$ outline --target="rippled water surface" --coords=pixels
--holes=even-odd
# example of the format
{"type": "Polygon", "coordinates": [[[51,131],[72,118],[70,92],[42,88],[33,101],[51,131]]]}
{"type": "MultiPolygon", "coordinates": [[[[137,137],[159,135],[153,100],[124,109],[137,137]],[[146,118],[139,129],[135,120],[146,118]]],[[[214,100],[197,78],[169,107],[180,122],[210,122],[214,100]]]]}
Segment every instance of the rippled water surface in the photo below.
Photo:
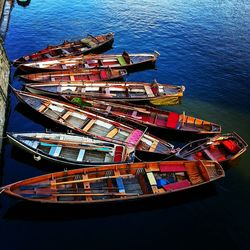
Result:
{"type": "MultiPolygon", "coordinates": [[[[121,52],[125,49],[129,52],[152,52],[156,50],[161,54],[157,62],[157,69],[128,74],[127,80],[149,82],[155,79],[162,83],[182,84],[186,86],[185,96],[181,105],[168,108],[216,122],[222,125],[225,132],[236,131],[249,143],[250,101],[250,2],[246,0],[149,0],[128,0],[120,1],[102,0],[90,1],[76,0],[72,1],[60,0],[31,0],[30,4],[24,8],[15,2],[5,40],[5,47],[10,60],[43,48],[49,44],[58,44],[64,40],[77,39],[89,33],[97,35],[111,31],[115,32],[114,48],[106,53],[121,52]]],[[[250,221],[250,187],[249,152],[242,157],[239,164],[226,172],[226,178],[204,189],[183,195],[144,203],[133,203],[125,205],[87,208],[55,208],[35,206],[21,202],[2,196],[0,202],[0,249],[102,249],[234,249],[249,249],[250,221]]],[[[2,185],[47,172],[53,169],[52,163],[44,166],[34,162],[30,156],[12,147],[6,142],[3,149],[1,181],[2,185]]],[[[10,93],[10,107],[7,126],[7,131],[42,131],[46,128],[56,129],[55,125],[27,110],[25,106],[19,105],[14,96],[10,93]]],[[[12,85],[20,89],[23,83],[12,77],[12,85]]]]}

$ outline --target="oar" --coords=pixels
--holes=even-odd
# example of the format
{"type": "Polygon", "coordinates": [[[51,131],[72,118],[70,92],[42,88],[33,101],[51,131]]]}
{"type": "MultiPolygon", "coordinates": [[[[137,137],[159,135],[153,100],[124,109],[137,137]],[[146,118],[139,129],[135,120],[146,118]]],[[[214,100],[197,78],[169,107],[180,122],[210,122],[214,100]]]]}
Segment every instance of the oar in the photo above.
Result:
{"type": "Polygon", "coordinates": [[[69,194],[71,193],[65,194],[52,193],[50,194],[22,194],[20,195],[26,198],[38,198],[36,199],[44,198],[48,198],[52,196],[61,197],[71,197],[88,196],[137,196],[140,194],[136,193],[79,193],[69,194]]]}
{"type": "Polygon", "coordinates": [[[188,156],[192,154],[197,152],[197,150],[198,152],[200,148],[203,147],[202,149],[204,149],[210,146],[209,141],[205,141],[205,142],[197,146],[181,156],[185,156],[183,157],[188,156]],[[204,145],[205,145],[208,144],[205,148],[204,145]]]}
{"type": "Polygon", "coordinates": [[[103,177],[95,178],[80,180],[66,181],[64,182],[50,183],[52,186],[61,185],[70,184],[79,183],[86,182],[90,182],[100,180],[109,179],[113,179],[125,177],[133,176],[135,175],[129,174],[124,174],[126,175],[114,176],[107,176],[103,177]]]}
{"type": "Polygon", "coordinates": [[[108,151],[112,151],[113,149],[110,147],[94,145],[83,145],[75,143],[76,144],[72,143],[69,143],[57,141],[50,140],[52,141],[46,140],[40,140],[41,142],[52,143],[57,143],[57,145],[53,145],[53,144],[47,146],[52,147],[63,146],[68,148],[83,149],[96,150],[108,152],[108,151]]]}
{"type": "Polygon", "coordinates": [[[74,194],[67,193],[61,194],[53,193],[50,195],[57,196],[135,196],[140,194],[137,193],[72,193],[74,194]]]}

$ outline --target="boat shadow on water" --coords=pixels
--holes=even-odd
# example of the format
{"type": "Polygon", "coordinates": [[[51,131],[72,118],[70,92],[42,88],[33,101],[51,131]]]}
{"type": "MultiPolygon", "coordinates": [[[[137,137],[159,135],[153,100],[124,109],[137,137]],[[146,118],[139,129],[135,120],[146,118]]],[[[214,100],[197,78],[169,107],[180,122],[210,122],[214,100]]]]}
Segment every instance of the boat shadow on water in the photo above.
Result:
{"type": "Polygon", "coordinates": [[[176,206],[184,205],[188,203],[197,202],[216,196],[217,192],[215,186],[211,183],[204,186],[198,187],[193,190],[184,190],[183,192],[171,193],[168,195],[160,197],[152,197],[144,199],[131,201],[121,201],[108,204],[106,203],[100,204],[80,204],[76,205],[62,204],[46,204],[34,203],[27,201],[19,201],[13,205],[4,213],[3,218],[10,220],[33,221],[56,221],[61,220],[65,221],[94,218],[101,218],[132,213],[150,212],[150,211],[166,209],[176,206]]]}

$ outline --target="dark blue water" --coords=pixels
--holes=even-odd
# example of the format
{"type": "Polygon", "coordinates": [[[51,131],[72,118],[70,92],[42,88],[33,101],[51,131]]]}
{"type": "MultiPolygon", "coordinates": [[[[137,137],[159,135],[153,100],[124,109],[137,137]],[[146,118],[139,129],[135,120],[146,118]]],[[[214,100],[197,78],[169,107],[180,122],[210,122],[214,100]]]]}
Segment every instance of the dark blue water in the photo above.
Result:
{"type": "MultiPolygon", "coordinates": [[[[127,51],[131,52],[148,52],[159,51],[161,55],[157,63],[157,70],[150,70],[130,74],[126,79],[133,81],[151,81],[156,78],[160,83],[185,84],[186,88],[185,96],[181,105],[170,109],[213,121],[222,125],[225,132],[236,131],[249,143],[250,101],[250,2],[246,0],[162,0],[118,1],[104,0],[76,1],[31,0],[30,5],[24,8],[16,3],[12,11],[9,27],[5,41],[5,46],[10,60],[43,48],[49,44],[57,44],[65,40],[80,38],[89,33],[98,34],[115,31],[114,49],[107,53],[127,51]]],[[[247,153],[236,166],[228,170],[224,179],[212,185],[193,192],[158,200],[123,205],[86,208],[82,207],[57,208],[30,205],[1,195],[0,204],[0,249],[95,249],[249,249],[250,241],[250,188],[249,153],[247,153]]],[[[52,163],[45,166],[34,162],[30,156],[11,146],[5,142],[2,155],[1,173],[2,185],[44,173],[55,168],[52,163]]],[[[18,103],[14,96],[10,93],[10,107],[7,127],[7,131],[42,131],[46,128],[57,129],[55,125],[37,115],[18,103]]],[[[16,78],[12,78],[12,85],[20,89],[22,83],[16,78]]]]}

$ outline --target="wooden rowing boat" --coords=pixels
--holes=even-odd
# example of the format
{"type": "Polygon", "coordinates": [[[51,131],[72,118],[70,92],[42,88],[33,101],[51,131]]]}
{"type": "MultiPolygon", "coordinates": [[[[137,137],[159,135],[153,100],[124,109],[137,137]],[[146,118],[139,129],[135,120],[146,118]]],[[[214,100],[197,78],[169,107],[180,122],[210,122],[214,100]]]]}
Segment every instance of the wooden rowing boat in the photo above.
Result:
{"type": "Polygon", "coordinates": [[[63,71],[38,73],[34,74],[20,75],[21,76],[19,77],[28,82],[61,82],[61,83],[66,82],[70,82],[75,83],[73,82],[90,81],[106,81],[110,80],[121,79],[126,75],[127,75],[127,71],[124,69],[118,69],[118,70],[108,68],[110,69],[88,69],[90,70],[85,69],[77,71],[63,71]]]}
{"type": "Polygon", "coordinates": [[[247,149],[248,145],[237,133],[233,132],[234,133],[221,134],[213,137],[200,139],[189,143],[179,150],[176,154],[177,157],[181,159],[194,160],[212,160],[217,161],[221,163],[225,163],[225,162],[229,163],[242,155],[247,149]]]}
{"type": "Polygon", "coordinates": [[[114,54],[116,55],[105,54],[89,55],[83,56],[67,57],[55,59],[49,59],[45,61],[41,61],[23,64],[19,65],[17,69],[24,72],[43,72],[54,71],[77,70],[85,69],[102,68],[111,68],[132,70],[141,69],[145,67],[154,66],[157,58],[159,55],[158,51],[154,53],[134,54],[129,54],[125,52],[122,54],[114,54]]]}
{"type": "Polygon", "coordinates": [[[135,127],[129,126],[111,119],[108,119],[100,115],[75,107],[74,105],[55,100],[45,97],[13,89],[14,93],[20,101],[26,104],[41,114],[57,123],[72,129],[79,133],[101,140],[105,140],[114,143],[121,143],[132,147],[136,147],[137,152],[141,150],[142,158],[145,152],[145,157],[154,157],[166,158],[167,155],[171,155],[176,152],[173,145],[167,142],[149,134],[147,134],[142,130],[135,127]]]}
{"type": "Polygon", "coordinates": [[[151,83],[129,82],[92,82],[70,83],[64,83],[56,82],[58,83],[49,82],[47,83],[38,83],[26,84],[25,87],[28,90],[33,93],[45,95],[64,96],[68,101],[75,97],[78,97],[86,99],[97,99],[115,101],[148,101],[155,105],[172,105],[180,103],[185,87],[183,86],[176,86],[167,84],[151,83]]]}
{"type": "Polygon", "coordinates": [[[74,56],[86,54],[96,52],[94,53],[101,52],[111,47],[114,41],[114,33],[105,34],[96,36],[90,35],[80,40],[74,41],[65,41],[59,45],[50,45],[44,49],[41,50],[30,55],[23,56],[19,58],[14,60],[13,63],[16,66],[20,64],[29,63],[39,61],[45,61],[52,58],[54,59],[69,56],[74,56]]]}
{"type": "Polygon", "coordinates": [[[222,167],[217,162],[211,161],[169,161],[165,162],[159,162],[124,164],[104,166],[96,168],[93,167],[53,173],[31,178],[14,183],[1,188],[1,192],[17,198],[40,203],[63,204],[85,204],[108,203],[122,201],[135,200],[153,197],[158,197],[173,193],[191,189],[206,184],[224,177],[224,172],[222,167]]]}
{"type": "Polygon", "coordinates": [[[123,145],[100,140],[96,140],[86,136],[73,134],[53,133],[7,133],[7,137],[9,138],[10,142],[33,155],[35,160],[44,159],[61,164],[70,166],[75,168],[79,167],[119,163],[126,162],[132,162],[134,157],[134,148],[123,145]]]}
{"type": "Polygon", "coordinates": [[[167,130],[176,131],[187,132],[197,134],[205,134],[203,135],[217,134],[221,132],[221,126],[217,124],[194,117],[190,116],[187,116],[184,112],[181,114],[171,111],[167,111],[159,109],[149,106],[134,105],[127,103],[125,104],[109,102],[100,100],[92,100],[84,99],[77,97],[72,97],[67,99],[68,100],[84,109],[89,109],[106,115],[117,116],[123,119],[123,120],[138,124],[142,124],[148,127],[153,129],[160,130],[163,132],[167,130]]]}

